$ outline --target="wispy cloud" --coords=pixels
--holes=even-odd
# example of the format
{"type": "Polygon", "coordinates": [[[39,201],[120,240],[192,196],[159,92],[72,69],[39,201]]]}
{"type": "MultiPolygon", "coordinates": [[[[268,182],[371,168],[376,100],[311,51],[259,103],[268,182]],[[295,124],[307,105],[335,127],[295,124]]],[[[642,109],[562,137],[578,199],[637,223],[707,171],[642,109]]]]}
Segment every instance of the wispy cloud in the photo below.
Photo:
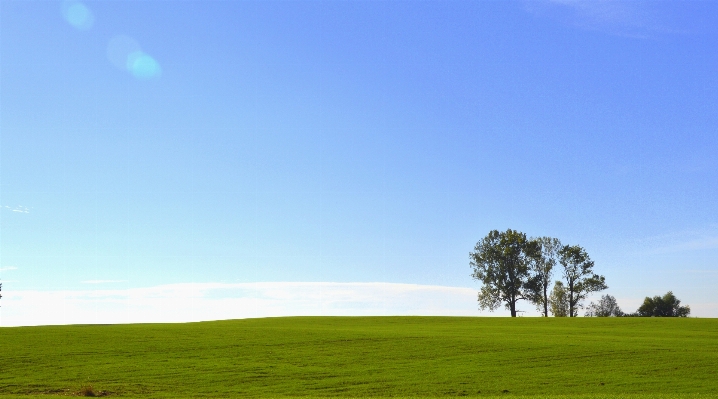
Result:
{"type": "MultiPolygon", "coordinates": [[[[147,288],[61,291],[9,291],[3,298],[2,326],[25,325],[103,323],[175,322],[282,316],[315,315],[452,315],[479,316],[476,303],[476,290],[472,288],[406,284],[382,283],[279,282],[233,284],[215,283],[161,285],[147,288]]],[[[502,311],[489,315],[503,315],[502,311]]]]}
{"type": "Polygon", "coordinates": [[[683,31],[671,26],[667,21],[666,10],[661,9],[660,4],[654,1],[594,0],[546,0],[544,1],[526,1],[525,6],[526,10],[536,15],[549,17],[559,21],[582,29],[600,31],[611,34],[616,35],[640,38],[646,38],[659,33],[678,33],[683,31]]]}
{"type": "Polygon", "coordinates": [[[659,247],[652,250],[656,253],[670,253],[692,251],[703,250],[718,249],[718,236],[705,236],[669,245],[659,247]]]}
{"type": "Polygon", "coordinates": [[[6,267],[0,267],[0,271],[4,271],[17,270],[17,267],[13,266],[8,266],[6,267]]]}
{"type": "Polygon", "coordinates": [[[714,225],[706,228],[682,231],[666,234],[647,237],[637,242],[643,253],[658,254],[675,253],[692,251],[709,250],[718,249],[718,226],[714,225]]]}
{"type": "Polygon", "coordinates": [[[86,281],[81,281],[81,283],[86,284],[99,284],[118,283],[127,282],[127,280],[84,280],[86,281]]]}
{"type": "Polygon", "coordinates": [[[22,206],[23,205],[14,206],[2,205],[4,206],[0,206],[3,210],[6,210],[17,213],[26,213],[24,214],[30,213],[30,207],[22,206]]]}

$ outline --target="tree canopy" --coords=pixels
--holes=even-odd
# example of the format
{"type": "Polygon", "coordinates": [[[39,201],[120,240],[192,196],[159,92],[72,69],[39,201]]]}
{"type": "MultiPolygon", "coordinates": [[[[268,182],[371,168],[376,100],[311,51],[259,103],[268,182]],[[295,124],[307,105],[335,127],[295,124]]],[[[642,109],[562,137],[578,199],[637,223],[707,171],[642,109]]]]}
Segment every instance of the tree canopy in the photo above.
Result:
{"type": "Polygon", "coordinates": [[[592,317],[619,317],[624,315],[623,311],[619,307],[616,300],[614,296],[608,295],[603,295],[600,300],[596,303],[591,303],[587,308],[585,316],[592,317]]]}
{"type": "Polygon", "coordinates": [[[548,301],[549,303],[550,310],[553,316],[558,317],[567,317],[569,314],[569,310],[567,294],[564,286],[561,281],[556,281],[548,301]]]}
{"type": "Polygon", "coordinates": [[[553,274],[553,269],[557,262],[562,245],[559,239],[548,237],[532,238],[533,243],[532,252],[533,261],[531,263],[531,271],[532,275],[527,283],[527,288],[529,292],[530,301],[535,304],[544,317],[548,317],[549,309],[549,297],[548,293],[553,274]]]}
{"type": "Polygon", "coordinates": [[[638,316],[649,317],[687,317],[690,313],[690,306],[680,306],[681,301],[670,291],[662,296],[646,297],[643,303],[639,308],[636,313],[638,316]]]}
{"type": "Polygon", "coordinates": [[[509,229],[504,232],[493,230],[475,245],[474,251],[470,253],[470,265],[473,270],[472,277],[482,283],[478,296],[479,308],[493,311],[503,304],[511,313],[512,318],[517,316],[517,301],[527,300],[534,304],[544,316],[548,316],[549,310],[555,315],[564,315],[575,317],[583,299],[590,293],[607,288],[604,277],[593,273],[593,264],[583,247],[563,245],[557,238],[543,237],[528,239],[524,233],[509,229]],[[558,262],[563,266],[563,275],[565,282],[556,282],[550,297],[549,290],[554,268],[558,262]]]}
{"type": "Polygon", "coordinates": [[[475,245],[474,252],[470,252],[470,264],[473,269],[472,277],[476,280],[481,281],[483,285],[478,295],[478,301],[481,309],[495,310],[503,303],[510,312],[512,317],[516,317],[516,304],[518,300],[531,298],[526,286],[529,276],[529,266],[536,246],[530,243],[525,234],[514,230],[509,229],[504,232],[494,230],[475,245]]]}
{"type": "Polygon", "coordinates": [[[575,318],[578,314],[578,310],[581,306],[581,302],[590,293],[600,291],[608,288],[605,282],[605,277],[593,273],[594,262],[590,258],[585,249],[577,245],[572,246],[564,245],[559,252],[560,258],[560,262],[563,267],[563,276],[566,282],[566,289],[568,294],[569,316],[575,318]]]}
{"type": "MultiPolygon", "coordinates": [[[[534,304],[544,318],[550,313],[556,317],[577,317],[583,301],[589,294],[607,289],[604,276],[593,273],[594,264],[585,249],[578,245],[564,245],[556,238],[547,237],[527,238],[526,234],[508,228],[504,233],[494,229],[477,243],[470,254],[470,265],[473,270],[472,277],[482,283],[478,296],[479,308],[493,311],[503,304],[513,317],[517,317],[517,302],[524,299],[534,304]],[[561,264],[563,281],[555,281],[549,295],[549,288],[556,264],[561,264]]],[[[680,306],[681,301],[670,291],[662,296],[646,297],[643,303],[635,313],[625,314],[619,307],[615,297],[605,294],[595,303],[591,301],[584,316],[603,317],[636,316],[652,317],[687,317],[690,313],[690,306],[680,306]]]]}

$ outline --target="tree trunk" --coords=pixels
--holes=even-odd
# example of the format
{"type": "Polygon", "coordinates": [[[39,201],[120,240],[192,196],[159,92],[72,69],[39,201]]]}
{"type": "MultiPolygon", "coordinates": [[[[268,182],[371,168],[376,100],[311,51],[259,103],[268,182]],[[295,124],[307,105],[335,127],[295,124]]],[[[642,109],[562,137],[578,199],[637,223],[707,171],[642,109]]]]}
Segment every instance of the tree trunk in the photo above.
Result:
{"type": "Polygon", "coordinates": [[[574,296],[573,281],[571,281],[569,285],[569,317],[574,317],[574,296]]]}

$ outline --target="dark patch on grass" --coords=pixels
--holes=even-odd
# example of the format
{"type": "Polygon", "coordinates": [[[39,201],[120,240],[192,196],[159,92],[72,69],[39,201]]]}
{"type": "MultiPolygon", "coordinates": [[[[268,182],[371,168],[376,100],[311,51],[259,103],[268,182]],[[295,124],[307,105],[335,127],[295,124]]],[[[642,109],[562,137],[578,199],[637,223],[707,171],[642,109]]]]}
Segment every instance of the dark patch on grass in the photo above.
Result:
{"type": "Polygon", "coordinates": [[[91,385],[86,385],[81,388],[79,392],[76,393],[77,396],[92,397],[100,397],[109,396],[109,392],[105,390],[95,390],[93,386],[91,385]]]}

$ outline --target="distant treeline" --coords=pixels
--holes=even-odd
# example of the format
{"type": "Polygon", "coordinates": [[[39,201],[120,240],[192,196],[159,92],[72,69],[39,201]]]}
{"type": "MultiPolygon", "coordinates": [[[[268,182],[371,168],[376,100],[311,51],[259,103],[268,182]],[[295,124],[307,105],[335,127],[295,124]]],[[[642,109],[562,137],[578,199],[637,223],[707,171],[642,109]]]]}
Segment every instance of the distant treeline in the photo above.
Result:
{"type": "Polygon", "coordinates": [[[624,313],[617,304],[616,299],[609,295],[605,295],[596,303],[592,303],[587,307],[585,316],[594,317],[687,317],[690,313],[690,306],[681,306],[681,301],[670,291],[662,296],[646,297],[642,305],[634,313],[624,313]]]}
{"type": "MultiPolygon", "coordinates": [[[[517,316],[516,304],[520,300],[527,300],[533,304],[545,318],[550,314],[557,317],[576,317],[583,306],[583,302],[589,294],[607,289],[604,277],[593,272],[594,263],[584,248],[578,245],[563,245],[558,238],[544,237],[528,238],[524,233],[509,229],[504,232],[494,230],[476,244],[470,255],[470,265],[473,270],[472,277],[482,283],[478,296],[479,308],[493,311],[503,304],[511,313],[512,318],[517,316]],[[554,268],[560,266],[562,280],[553,281],[554,268]]],[[[586,309],[586,316],[606,317],[613,316],[674,316],[686,317],[690,312],[689,306],[680,306],[680,302],[671,291],[663,296],[647,297],[636,312],[628,314],[622,312],[614,297],[605,294],[597,303],[591,303],[586,309]]]]}

